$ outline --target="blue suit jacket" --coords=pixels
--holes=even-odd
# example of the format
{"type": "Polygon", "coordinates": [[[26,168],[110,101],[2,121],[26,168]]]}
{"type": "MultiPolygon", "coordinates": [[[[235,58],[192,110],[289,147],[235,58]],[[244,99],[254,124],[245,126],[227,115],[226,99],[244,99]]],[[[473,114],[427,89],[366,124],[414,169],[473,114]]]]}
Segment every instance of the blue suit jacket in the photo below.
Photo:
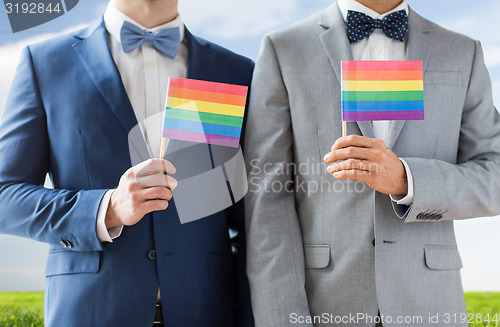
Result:
{"type": "MultiPolygon", "coordinates": [[[[158,287],[161,291],[165,326],[218,326],[253,325],[244,265],[243,217],[239,205],[197,221],[180,225],[173,200],[167,210],[146,215],[137,225],[124,228],[122,235],[111,244],[101,245],[96,234],[96,215],[102,198],[107,189],[116,187],[121,176],[131,165],[127,135],[137,122],[109,49],[104,23],[100,22],[79,32],[27,47],[24,51],[6,105],[0,128],[0,232],[29,238],[50,244],[46,273],[45,321],[47,326],[152,326],[158,287]],[[46,173],[50,173],[54,186],[54,191],[42,187],[46,173]],[[237,228],[240,237],[230,239],[228,228],[237,228]]],[[[189,54],[187,76],[191,78],[244,85],[250,85],[253,67],[250,60],[186,32],[189,54]]]]}

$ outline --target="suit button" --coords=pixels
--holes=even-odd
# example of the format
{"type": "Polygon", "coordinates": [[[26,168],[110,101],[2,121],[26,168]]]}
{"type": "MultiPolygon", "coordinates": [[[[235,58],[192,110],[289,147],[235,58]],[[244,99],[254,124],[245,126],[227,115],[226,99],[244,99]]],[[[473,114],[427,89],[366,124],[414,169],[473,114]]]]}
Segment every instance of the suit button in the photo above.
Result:
{"type": "Polygon", "coordinates": [[[73,243],[71,241],[63,239],[61,239],[60,244],[65,248],[71,248],[73,247],[73,243]]]}
{"type": "Polygon", "coordinates": [[[442,218],[442,214],[437,214],[436,219],[437,220],[441,220],[442,218]]]}
{"type": "Polygon", "coordinates": [[[149,251],[148,251],[147,255],[148,259],[153,261],[156,260],[156,251],[157,250],[153,249],[149,251]]]}
{"type": "Polygon", "coordinates": [[[417,220],[424,220],[425,218],[423,213],[419,213],[416,217],[417,220]]]}

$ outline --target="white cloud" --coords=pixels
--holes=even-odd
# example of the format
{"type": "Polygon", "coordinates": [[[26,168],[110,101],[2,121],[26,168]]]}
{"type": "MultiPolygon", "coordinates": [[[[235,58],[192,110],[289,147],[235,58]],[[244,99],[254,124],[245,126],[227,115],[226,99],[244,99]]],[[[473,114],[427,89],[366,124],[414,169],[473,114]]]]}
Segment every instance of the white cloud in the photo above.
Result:
{"type": "Polygon", "coordinates": [[[464,267],[461,271],[464,289],[470,291],[500,291],[500,280],[498,277],[500,270],[500,241],[498,237],[498,232],[500,229],[500,216],[491,218],[483,218],[456,222],[455,227],[457,239],[464,267]]]}
{"type": "Polygon", "coordinates": [[[0,291],[18,291],[22,290],[37,291],[44,289],[44,268],[48,253],[48,245],[23,238],[6,235],[0,235],[0,249],[8,249],[8,251],[2,251],[0,258],[0,291]]]}
{"type": "Polygon", "coordinates": [[[270,30],[296,21],[298,17],[305,17],[311,14],[327,7],[332,2],[328,0],[307,1],[303,0],[256,0],[252,1],[240,0],[214,0],[210,1],[200,0],[193,0],[191,1],[181,1],[179,4],[181,14],[187,25],[198,31],[203,29],[203,34],[210,37],[223,38],[242,38],[252,36],[258,36],[270,30]]]}
{"type": "Polygon", "coordinates": [[[500,34],[497,26],[500,19],[500,4],[496,2],[491,2],[486,5],[480,5],[477,9],[464,13],[463,17],[456,18],[452,20],[445,20],[443,24],[446,28],[465,34],[481,41],[483,45],[483,49],[485,54],[485,60],[487,65],[490,69],[495,67],[500,66],[500,34]]]}
{"type": "Polygon", "coordinates": [[[0,276],[3,275],[21,276],[28,277],[38,277],[42,275],[40,270],[38,269],[32,269],[32,265],[29,263],[22,266],[10,267],[0,267],[0,276]]]}
{"type": "Polygon", "coordinates": [[[499,110],[500,112],[500,70],[499,68],[497,73],[492,72],[491,74],[496,78],[492,80],[493,85],[493,89],[494,103],[496,104],[497,110],[499,110]]]}
{"type": "Polygon", "coordinates": [[[443,18],[440,22],[443,26],[450,29],[464,34],[481,41],[484,54],[485,62],[488,68],[492,79],[494,100],[498,109],[500,110],[500,78],[500,33],[497,25],[500,20],[500,4],[496,1],[490,1],[482,0],[475,6],[471,5],[472,9],[466,12],[464,11],[463,16],[451,19],[447,16],[443,18]]]}
{"type": "Polygon", "coordinates": [[[0,56],[3,58],[0,62],[0,70],[2,73],[0,79],[0,114],[3,109],[9,88],[12,81],[22,48],[26,45],[19,43],[0,47],[0,56]]]}
{"type": "Polygon", "coordinates": [[[71,32],[81,28],[86,25],[79,25],[63,31],[60,33],[49,33],[36,36],[25,40],[0,47],[0,56],[3,60],[0,60],[0,70],[2,73],[0,76],[0,115],[3,110],[9,89],[15,73],[19,60],[19,58],[23,48],[28,45],[55,37],[55,36],[71,32]]]}

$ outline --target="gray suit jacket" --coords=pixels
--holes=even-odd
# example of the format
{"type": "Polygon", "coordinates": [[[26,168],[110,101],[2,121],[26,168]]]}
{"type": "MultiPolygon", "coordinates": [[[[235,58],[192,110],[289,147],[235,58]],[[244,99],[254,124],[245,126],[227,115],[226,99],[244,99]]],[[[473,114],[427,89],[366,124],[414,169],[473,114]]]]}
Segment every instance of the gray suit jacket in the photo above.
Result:
{"type": "MultiPolygon", "coordinates": [[[[467,326],[459,315],[466,312],[459,270],[462,266],[454,235],[453,220],[500,214],[500,117],[492,102],[491,84],[479,42],[440,27],[410,10],[407,43],[407,59],[424,61],[425,121],[392,121],[387,145],[408,163],[414,178],[414,202],[409,208],[395,205],[387,195],[376,192],[361,182],[336,180],[326,172],[322,159],[336,139],[341,136],[340,60],[353,59],[340,12],[336,3],[320,14],[265,37],[254,74],[245,140],[245,157],[249,171],[249,192],[246,198],[248,268],[256,326],[275,326],[310,325],[310,314],[315,326],[374,326],[370,319],[379,313],[385,317],[384,326],[467,326]],[[438,313],[438,324],[428,321],[438,313]]],[[[374,137],[372,122],[348,123],[348,133],[374,137]]]]}

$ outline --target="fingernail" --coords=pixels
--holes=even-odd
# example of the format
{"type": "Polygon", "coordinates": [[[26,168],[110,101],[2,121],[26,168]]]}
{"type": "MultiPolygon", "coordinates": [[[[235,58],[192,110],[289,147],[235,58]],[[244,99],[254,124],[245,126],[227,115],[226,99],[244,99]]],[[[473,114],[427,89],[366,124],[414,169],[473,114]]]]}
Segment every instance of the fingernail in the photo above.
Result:
{"type": "Polygon", "coordinates": [[[327,162],[331,159],[333,155],[333,151],[329,153],[327,153],[324,157],[324,161],[327,162]]]}
{"type": "Polygon", "coordinates": [[[169,183],[168,183],[171,190],[173,191],[178,185],[178,181],[176,179],[172,178],[170,178],[169,181],[169,183]]]}

